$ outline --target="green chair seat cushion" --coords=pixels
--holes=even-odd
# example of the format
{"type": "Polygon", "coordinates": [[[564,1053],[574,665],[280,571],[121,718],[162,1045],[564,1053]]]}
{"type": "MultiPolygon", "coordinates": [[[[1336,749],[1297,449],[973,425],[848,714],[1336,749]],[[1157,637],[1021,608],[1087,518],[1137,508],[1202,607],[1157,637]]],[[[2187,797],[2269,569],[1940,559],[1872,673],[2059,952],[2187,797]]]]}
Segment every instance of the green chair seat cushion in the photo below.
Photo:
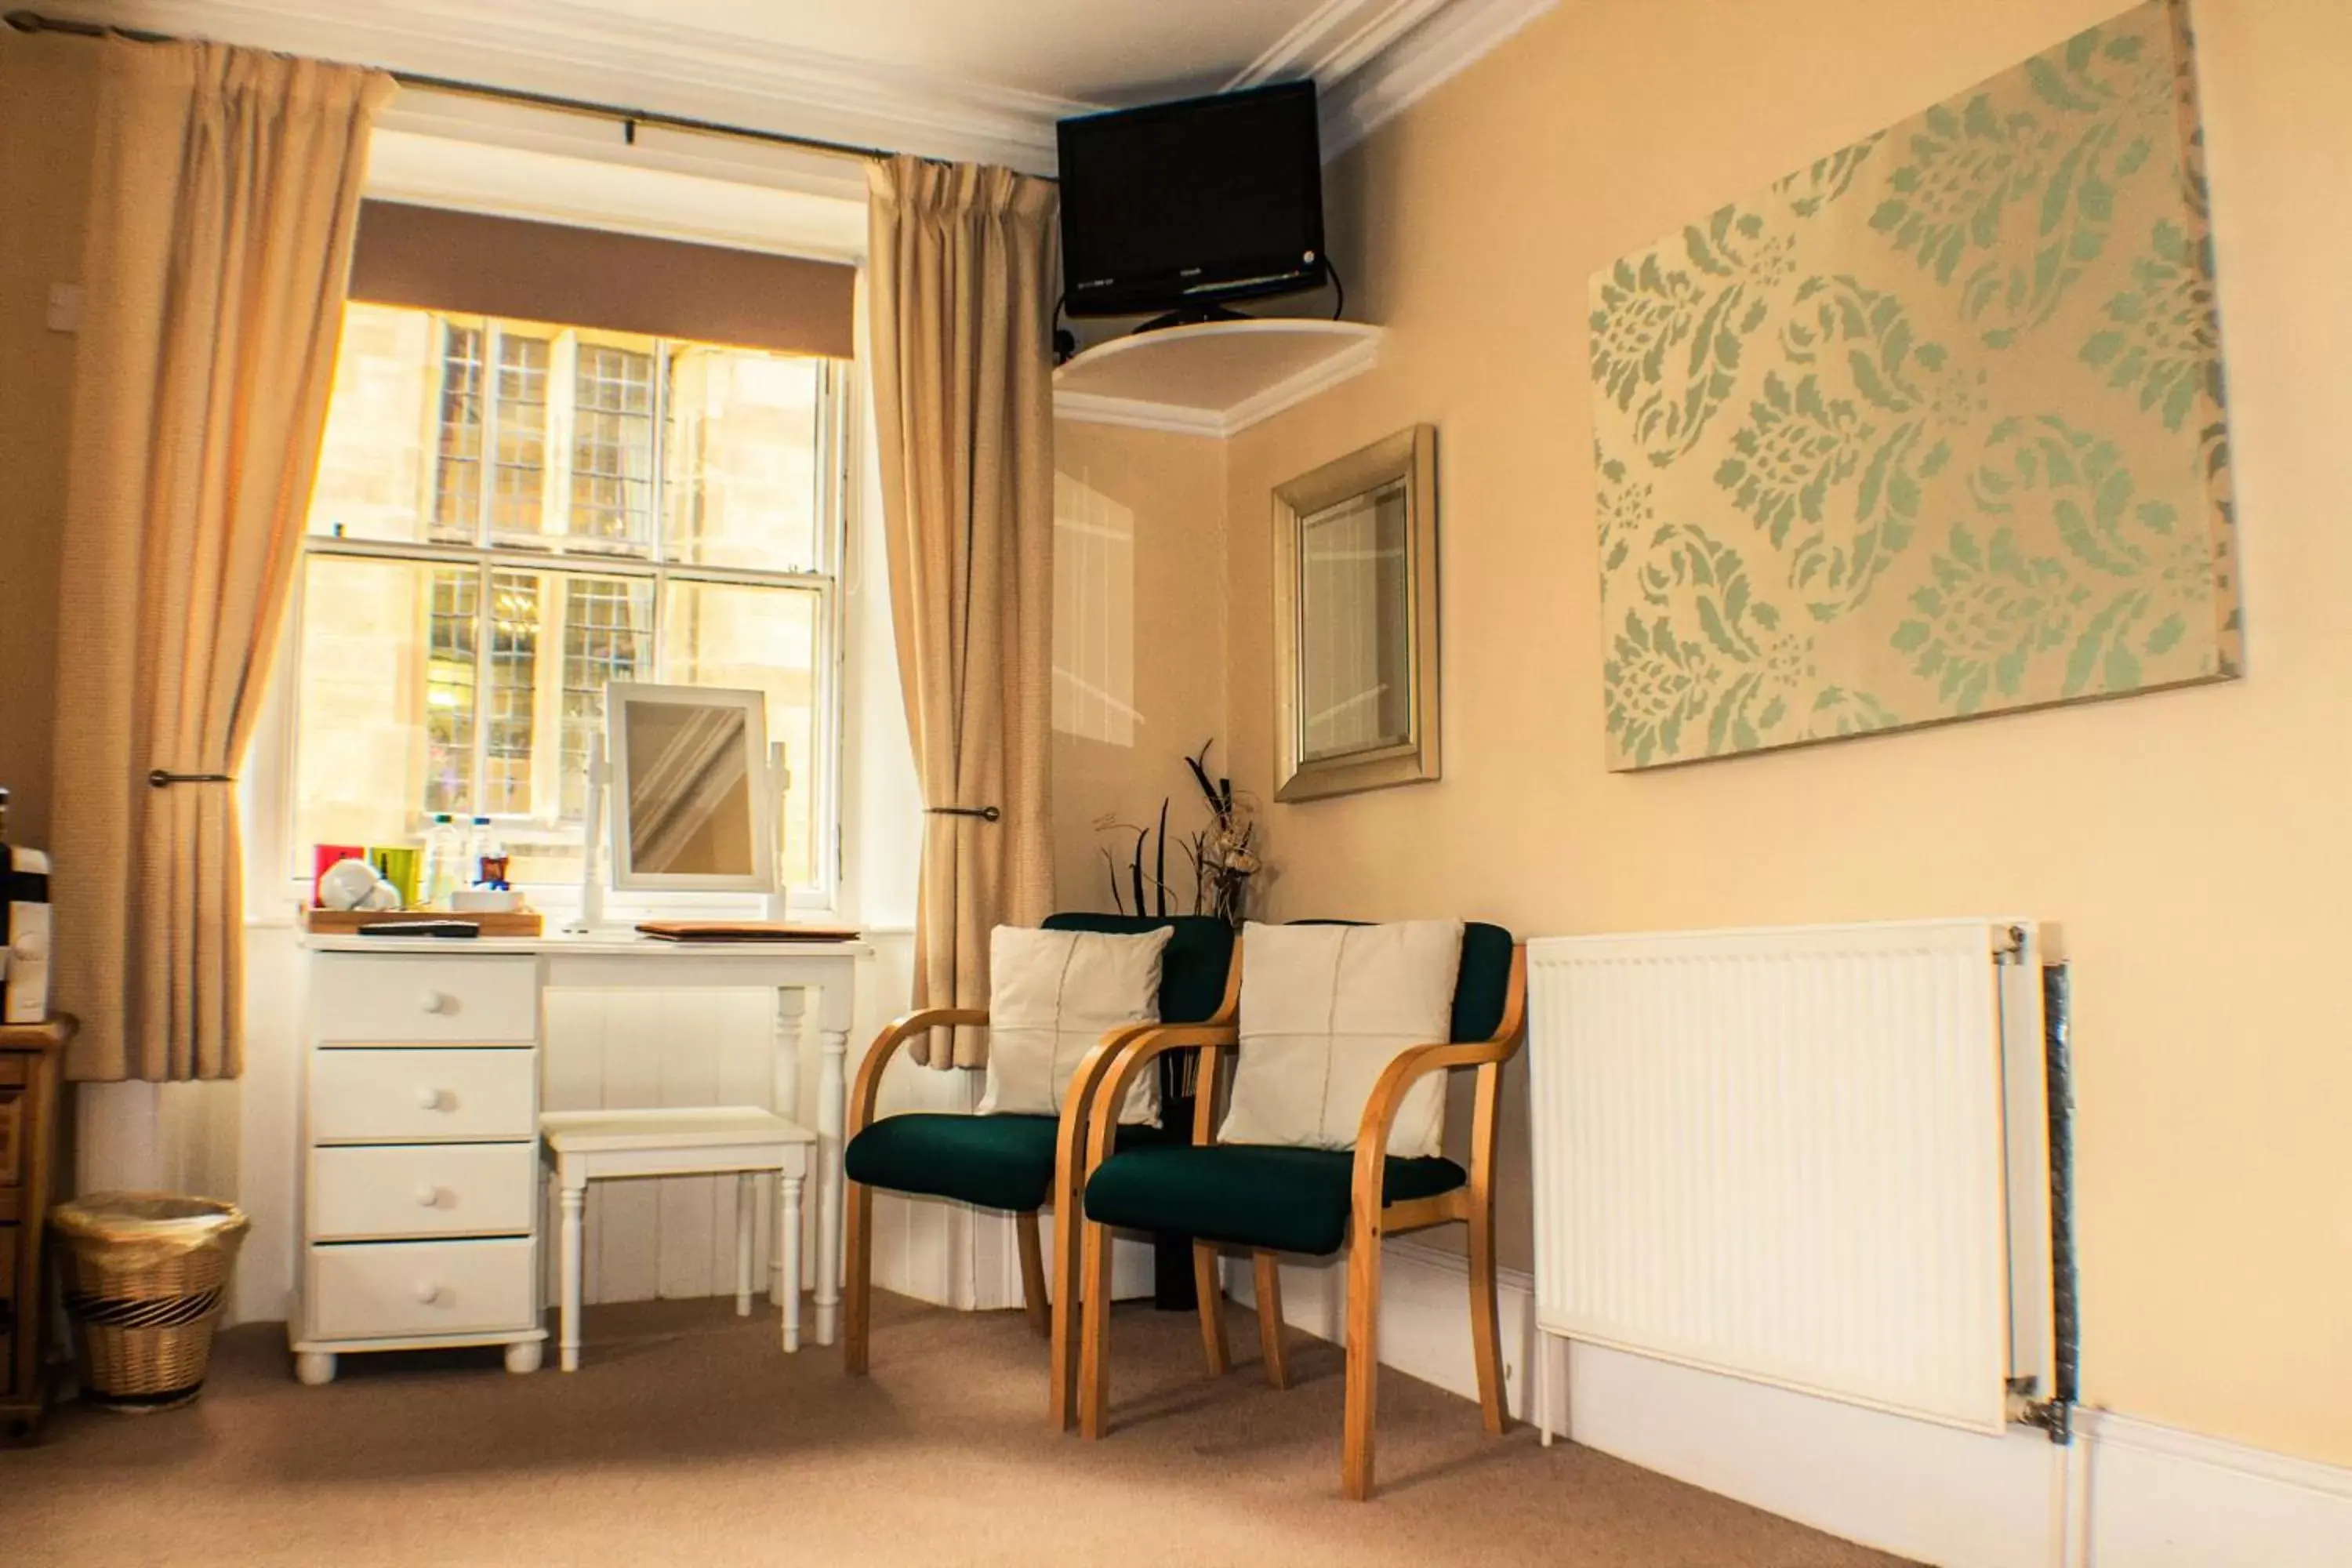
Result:
{"type": "MultiPolygon", "coordinates": [[[[908,1113],[878,1119],[850,1142],[843,1155],[847,1179],[873,1187],[951,1199],[988,1208],[1027,1213],[1042,1207],[1049,1193],[1056,1158],[1057,1119],[1042,1115],[1012,1114],[908,1113]]],[[[1124,1150],[1181,1138],[1186,1131],[1123,1124],[1116,1146],[1124,1150]]]]}
{"type": "MultiPolygon", "coordinates": [[[[1099,1167],[1085,1190],[1085,1207],[1089,1219],[1124,1228],[1190,1235],[1203,1240],[1313,1255],[1329,1255],[1344,1245],[1349,1218],[1354,1155],[1350,1152],[1275,1145],[1170,1145],[1122,1148],[1099,1167]]],[[[1442,1194],[1467,1184],[1463,1167],[1447,1158],[1388,1158],[1385,1163],[1382,1202],[1391,1204],[1442,1194]]]]}

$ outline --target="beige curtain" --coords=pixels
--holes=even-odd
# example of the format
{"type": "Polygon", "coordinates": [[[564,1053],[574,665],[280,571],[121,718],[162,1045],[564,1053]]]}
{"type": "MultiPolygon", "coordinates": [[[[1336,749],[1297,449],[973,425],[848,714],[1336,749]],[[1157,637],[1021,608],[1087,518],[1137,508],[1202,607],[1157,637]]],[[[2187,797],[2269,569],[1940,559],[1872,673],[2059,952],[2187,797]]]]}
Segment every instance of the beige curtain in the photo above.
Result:
{"type": "MultiPolygon", "coordinates": [[[[917,1005],[985,1006],[990,929],[997,923],[1036,924],[1048,911],[1052,894],[1049,801],[1053,444],[1049,332],[1055,252],[1054,186],[997,168],[939,165],[903,156],[876,163],[870,172],[870,317],[886,530],[900,676],[926,807],[915,973],[917,1005]],[[996,807],[997,821],[940,811],[996,807]]],[[[950,1053],[914,1042],[919,1058],[937,1067],[977,1067],[984,1058],[983,1036],[961,1029],[950,1053]]]]}
{"type": "Polygon", "coordinates": [[[74,405],[62,570],[54,823],[58,1003],[84,1020],[68,1068],[80,1079],[227,1079],[239,1071],[243,896],[234,795],[225,784],[149,784],[148,772],[231,774],[243,755],[289,595],[330,393],[371,118],[394,88],[386,75],[216,46],[139,43],[105,39],[74,405]]]}

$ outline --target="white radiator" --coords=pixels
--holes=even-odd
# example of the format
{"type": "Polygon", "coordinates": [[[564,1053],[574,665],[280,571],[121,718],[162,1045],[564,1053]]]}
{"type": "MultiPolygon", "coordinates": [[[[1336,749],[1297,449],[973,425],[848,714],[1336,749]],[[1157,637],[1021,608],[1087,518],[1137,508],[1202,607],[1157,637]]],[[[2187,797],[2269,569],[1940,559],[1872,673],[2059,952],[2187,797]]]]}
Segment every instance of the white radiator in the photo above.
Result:
{"type": "Polygon", "coordinates": [[[2041,1396],[2053,1387],[2046,1108],[2038,932],[2028,921],[1974,920],[1538,940],[1528,943],[1538,1324],[1545,1331],[1961,1426],[1997,1433],[2010,1417],[2011,1378],[2035,1377],[2041,1396]]]}

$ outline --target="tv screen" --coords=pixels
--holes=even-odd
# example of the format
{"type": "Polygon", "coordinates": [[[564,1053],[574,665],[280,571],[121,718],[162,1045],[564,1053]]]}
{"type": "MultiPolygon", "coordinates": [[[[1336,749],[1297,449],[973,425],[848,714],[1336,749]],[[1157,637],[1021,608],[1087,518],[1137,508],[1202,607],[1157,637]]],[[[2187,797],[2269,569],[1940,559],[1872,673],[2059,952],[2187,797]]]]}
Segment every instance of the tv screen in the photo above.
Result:
{"type": "Polygon", "coordinates": [[[1073,317],[1168,311],[1185,317],[1213,317],[1220,301],[1308,289],[1324,282],[1319,140],[1314,83],[1306,81],[1061,121],[1058,131],[1066,307],[1073,317]]]}

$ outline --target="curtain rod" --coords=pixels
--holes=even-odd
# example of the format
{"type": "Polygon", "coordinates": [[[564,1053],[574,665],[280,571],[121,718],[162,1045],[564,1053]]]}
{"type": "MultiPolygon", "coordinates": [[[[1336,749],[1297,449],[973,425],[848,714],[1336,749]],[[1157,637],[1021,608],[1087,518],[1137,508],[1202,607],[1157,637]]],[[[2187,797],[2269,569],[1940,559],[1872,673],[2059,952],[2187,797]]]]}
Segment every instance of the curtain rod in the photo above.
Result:
{"type": "MultiPolygon", "coordinates": [[[[617,121],[623,126],[625,142],[634,145],[638,126],[744,140],[862,161],[883,160],[894,155],[890,150],[548,94],[395,70],[386,72],[402,87],[473,97],[617,121]]],[[[173,35],[47,16],[30,10],[16,10],[5,14],[6,26],[24,34],[51,33],[81,37],[120,37],[142,43],[183,42],[173,35]]]]}

